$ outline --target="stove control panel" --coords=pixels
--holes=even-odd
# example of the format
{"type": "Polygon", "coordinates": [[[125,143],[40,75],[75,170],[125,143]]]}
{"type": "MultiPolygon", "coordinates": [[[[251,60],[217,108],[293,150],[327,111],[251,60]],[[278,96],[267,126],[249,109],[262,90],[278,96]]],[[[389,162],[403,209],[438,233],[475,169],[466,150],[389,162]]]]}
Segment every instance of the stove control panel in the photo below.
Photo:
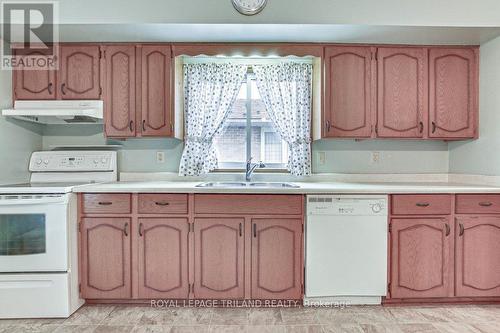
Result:
{"type": "Polygon", "coordinates": [[[115,151],[43,151],[39,152],[34,152],[31,157],[29,168],[30,172],[67,172],[108,171],[112,171],[116,169],[116,165],[117,155],[115,151]]]}

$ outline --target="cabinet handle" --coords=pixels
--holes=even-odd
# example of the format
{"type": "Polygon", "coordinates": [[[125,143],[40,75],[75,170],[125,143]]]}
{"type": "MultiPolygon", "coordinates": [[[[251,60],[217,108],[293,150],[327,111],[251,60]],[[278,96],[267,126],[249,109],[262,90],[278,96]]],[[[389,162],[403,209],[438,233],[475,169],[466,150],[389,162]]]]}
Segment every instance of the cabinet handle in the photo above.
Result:
{"type": "Polygon", "coordinates": [[[53,93],[52,89],[53,85],[52,81],[48,86],[47,89],[50,95],[54,94],[53,93]]]}
{"type": "Polygon", "coordinates": [[[449,225],[449,224],[446,223],[445,226],[445,235],[448,236],[450,235],[451,229],[449,225]]]}
{"type": "Polygon", "coordinates": [[[326,131],[329,132],[331,128],[331,124],[329,120],[327,120],[325,126],[326,131]]]}
{"type": "Polygon", "coordinates": [[[257,227],[255,223],[253,225],[253,235],[255,239],[257,236],[257,227]]]}
{"type": "Polygon", "coordinates": [[[432,133],[435,133],[436,129],[436,123],[434,122],[432,122],[432,133]]]}
{"type": "Polygon", "coordinates": [[[123,231],[125,236],[128,237],[128,229],[129,223],[127,223],[129,222],[125,223],[123,231]]]}
{"type": "Polygon", "coordinates": [[[144,133],[146,130],[146,120],[143,120],[142,125],[142,129],[144,133]]]}
{"type": "Polygon", "coordinates": [[[129,124],[130,133],[131,132],[133,132],[133,128],[134,122],[131,120],[129,124]]]}
{"type": "Polygon", "coordinates": [[[426,207],[430,206],[430,204],[428,203],[423,202],[425,203],[416,203],[416,206],[419,207],[426,207]]]}
{"type": "Polygon", "coordinates": [[[61,93],[64,95],[66,95],[66,91],[65,89],[66,85],[67,84],[63,83],[61,85],[61,93]]]}
{"type": "Polygon", "coordinates": [[[99,205],[106,206],[112,205],[112,202],[98,202],[99,205]]]}
{"type": "Polygon", "coordinates": [[[169,204],[169,202],[155,202],[155,205],[160,206],[168,206],[169,204]]]}
{"type": "Polygon", "coordinates": [[[140,223],[139,226],[139,231],[138,229],[139,235],[141,238],[143,235],[143,223],[140,223]]]}
{"type": "Polygon", "coordinates": [[[422,121],[420,121],[419,124],[419,129],[420,133],[423,133],[424,127],[424,125],[422,121]]]}
{"type": "Polygon", "coordinates": [[[463,236],[464,234],[464,226],[461,222],[459,225],[459,236],[463,236]]]}
{"type": "Polygon", "coordinates": [[[242,234],[242,223],[239,223],[239,235],[241,238],[242,234]]]}
{"type": "Polygon", "coordinates": [[[483,207],[489,207],[493,205],[493,203],[489,202],[480,202],[479,205],[483,207]]]}

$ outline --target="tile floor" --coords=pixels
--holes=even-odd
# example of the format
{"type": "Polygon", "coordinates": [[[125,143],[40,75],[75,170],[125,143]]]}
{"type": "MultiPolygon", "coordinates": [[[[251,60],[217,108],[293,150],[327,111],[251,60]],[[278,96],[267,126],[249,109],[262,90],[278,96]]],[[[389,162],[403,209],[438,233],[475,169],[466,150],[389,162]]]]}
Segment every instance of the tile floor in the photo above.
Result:
{"type": "Polygon", "coordinates": [[[71,333],[110,332],[169,332],[173,333],[182,332],[230,332],[281,333],[293,332],[301,333],[338,332],[375,333],[382,332],[391,333],[396,332],[400,333],[429,332],[450,333],[454,332],[496,333],[500,332],[500,305],[482,306],[382,307],[318,308],[249,309],[235,308],[192,308],[158,309],[141,306],[100,306],[86,306],[67,319],[0,320],[0,333],[35,332],[66,332],[71,333]]]}

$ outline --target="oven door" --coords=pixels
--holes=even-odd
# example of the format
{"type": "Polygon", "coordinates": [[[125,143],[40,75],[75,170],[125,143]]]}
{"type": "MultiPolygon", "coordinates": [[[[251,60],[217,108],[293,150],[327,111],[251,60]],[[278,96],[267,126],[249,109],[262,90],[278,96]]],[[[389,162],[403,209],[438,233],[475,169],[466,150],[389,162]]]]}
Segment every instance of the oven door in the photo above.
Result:
{"type": "Polygon", "coordinates": [[[68,211],[70,194],[57,194],[53,195],[6,195],[0,196],[0,272],[65,272],[68,268],[68,211]]]}

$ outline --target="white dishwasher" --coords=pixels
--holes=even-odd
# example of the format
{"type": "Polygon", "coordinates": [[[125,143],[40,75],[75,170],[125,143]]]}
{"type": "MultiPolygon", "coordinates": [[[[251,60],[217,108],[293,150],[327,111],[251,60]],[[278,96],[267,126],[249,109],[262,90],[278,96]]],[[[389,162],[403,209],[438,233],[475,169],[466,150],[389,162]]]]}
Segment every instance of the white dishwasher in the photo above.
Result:
{"type": "Polygon", "coordinates": [[[386,296],[387,286],[387,267],[388,201],[387,196],[373,195],[308,195],[307,200],[305,297],[304,305],[313,305],[330,304],[342,302],[352,304],[380,304],[382,296],[386,296]]]}

